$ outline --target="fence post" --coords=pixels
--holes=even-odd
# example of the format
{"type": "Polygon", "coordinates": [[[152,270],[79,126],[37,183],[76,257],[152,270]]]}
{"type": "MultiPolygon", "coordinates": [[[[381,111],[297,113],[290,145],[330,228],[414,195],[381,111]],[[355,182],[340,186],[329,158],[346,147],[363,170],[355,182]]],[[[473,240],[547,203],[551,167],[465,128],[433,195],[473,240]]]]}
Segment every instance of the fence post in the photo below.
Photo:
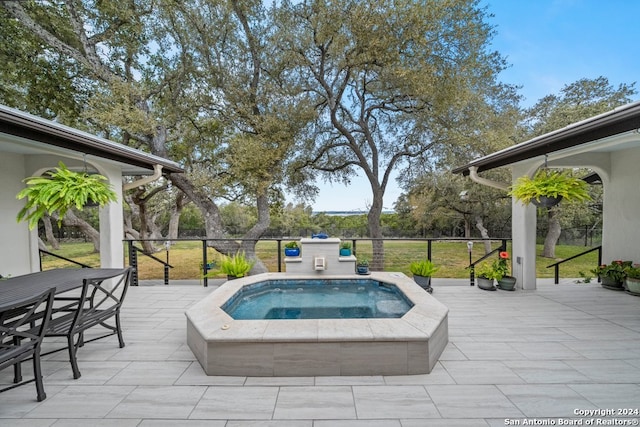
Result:
{"type": "Polygon", "coordinates": [[[208,261],[207,260],[207,252],[206,239],[202,239],[203,257],[203,261],[202,265],[203,271],[203,283],[204,287],[208,287],[208,279],[207,275],[208,271],[207,266],[208,261]]]}
{"type": "Polygon", "coordinates": [[[432,258],[432,240],[429,239],[427,242],[428,243],[427,250],[427,258],[430,262],[432,258]]]}
{"type": "Polygon", "coordinates": [[[468,241],[467,243],[467,247],[469,255],[469,259],[470,281],[470,286],[474,286],[475,284],[475,265],[472,260],[473,241],[468,241]]]}
{"type": "Polygon", "coordinates": [[[129,240],[128,242],[129,260],[130,266],[133,267],[131,286],[138,286],[138,272],[137,253],[133,244],[133,241],[129,240]]]}
{"type": "Polygon", "coordinates": [[[277,256],[278,272],[282,272],[282,266],[281,268],[282,258],[281,239],[277,239],[277,256]]]}

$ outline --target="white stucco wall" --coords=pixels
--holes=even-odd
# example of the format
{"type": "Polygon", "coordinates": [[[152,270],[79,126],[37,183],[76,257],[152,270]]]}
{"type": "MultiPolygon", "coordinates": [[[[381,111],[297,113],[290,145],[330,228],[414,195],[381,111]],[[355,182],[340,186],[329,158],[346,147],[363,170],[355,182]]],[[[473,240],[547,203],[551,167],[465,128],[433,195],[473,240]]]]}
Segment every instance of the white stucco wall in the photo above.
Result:
{"type": "MultiPolygon", "coordinates": [[[[536,289],[536,238],[537,216],[536,207],[532,204],[523,204],[512,197],[512,274],[516,279],[516,287],[522,289],[536,289]]],[[[512,166],[512,178],[514,182],[519,177],[525,175],[530,175],[537,169],[537,164],[524,162],[512,166]]]]}
{"type": "MultiPolygon", "coordinates": [[[[57,166],[60,160],[69,167],[80,168],[84,167],[80,154],[73,158],[56,155],[30,155],[2,152],[0,156],[0,224],[0,274],[4,276],[16,276],[40,270],[39,261],[37,230],[30,231],[26,222],[16,222],[16,215],[24,205],[24,200],[16,200],[16,194],[25,187],[23,179],[29,176],[38,175],[51,168],[57,166]]],[[[100,209],[100,261],[102,267],[122,267],[124,263],[123,245],[122,240],[124,235],[122,197],[122,173],[121,168],[113,164],[94,159],[87,165],[92,166],[109,179],[119,199],[100,209]]]]}
{"type": "Polygon", "coordinates": [[[30,240],[28,228],[25,222],[17,223],[16,216],[25,202],[16,199],[16,195],[24,186],[22,180],[25,176],[25,156],[12,153],[1,153],[0,158],[0,205],[0,238],[2,242],[0,246],[0,274],[4,276],[15,276],[28,273],[32,271],[30,251],[30,240]]]}
{"type": "Polygon", "coordinates": [[[611,169],[609,173],[609,179],[603,182],[604,190],[603,239],[602,243],[603,249],[603,262],[608,263],[614,260],[630,260],[640,264],[640,228],[639,224],[640,214],[640,147],[611,152],[611,169]]]}

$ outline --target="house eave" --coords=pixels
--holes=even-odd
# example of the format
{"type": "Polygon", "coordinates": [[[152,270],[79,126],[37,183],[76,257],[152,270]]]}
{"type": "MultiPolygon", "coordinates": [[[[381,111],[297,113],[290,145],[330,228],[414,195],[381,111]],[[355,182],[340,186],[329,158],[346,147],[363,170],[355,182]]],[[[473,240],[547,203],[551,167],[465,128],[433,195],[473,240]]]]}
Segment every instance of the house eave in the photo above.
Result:
{"type": "Polygon", "coordinates": [[[455,168],[452,172],[458,174],[469,175],[469,168],[475,166],[478,172],[494,169],[566,149],[629,131],[640,129],[640,102],[635,102],[582,121],[496,152],[473,161],[463,166],[455,168]]]}
{"type": "Polygon", "coordinates": [[[165,174],[185,172],[182,168],[175,162],[150,154],[126,146],[82,131],[11,108],[0,105],[0,133],[70,150],[134,166],[153,172],[155,164],[161,165],[165,174]]]}

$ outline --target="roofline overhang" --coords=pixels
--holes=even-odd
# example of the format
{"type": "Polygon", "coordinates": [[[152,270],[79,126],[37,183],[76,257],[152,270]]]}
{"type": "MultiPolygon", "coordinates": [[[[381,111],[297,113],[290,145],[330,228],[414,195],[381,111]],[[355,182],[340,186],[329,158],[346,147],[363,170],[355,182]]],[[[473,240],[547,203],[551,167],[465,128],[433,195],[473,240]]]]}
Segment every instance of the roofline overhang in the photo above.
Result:
{"type": "Polygon", "coordinates": [[[626,132],[640,129],[640,102],[635,102],[570,125],[566,127],[540,136],[475,160],[463,166],[455,168],[452,172],[458,174],[469,175],[469,168],[475,166],[479,172],[510,165],[515,163],[601,139],[626,132]]]}
{"type": "Polygon", "coordinates": [[[176,173],[183,173],[184,171],[178,164],[170,160],[141,151],[52,121],[48,120],[8,107],[0,105],[0,132],[43,143],[126,164],[132,165],[153,171],[156,165],[161,165],[165,174],[176,173]]]}

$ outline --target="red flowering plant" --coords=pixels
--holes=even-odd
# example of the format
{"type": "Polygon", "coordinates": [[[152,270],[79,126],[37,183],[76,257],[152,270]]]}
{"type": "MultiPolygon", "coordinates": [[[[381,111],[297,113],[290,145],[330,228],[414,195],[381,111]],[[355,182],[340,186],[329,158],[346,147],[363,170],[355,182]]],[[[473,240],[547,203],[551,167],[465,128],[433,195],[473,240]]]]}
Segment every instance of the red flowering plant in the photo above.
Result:
{"type": "Polygon", "coordinates": [[[494,260],[491,265],[486,264],[479,266],[477,273],[479,277],[484,277],[490,279],[494,279],[500,281],[503,277],[508,276],[509,270],[508,263],[509,257],[509,253],[505,251],[501,251],[499,254],[499,260],[494,260]]]}
{"type": "Polygon", "coordinates": [[[610,264],[604,264],[590,271],[600,277],[600,278],[607,277],[611,279],[616,282],[621,283],[626,275],[625,270],[632,266],[632,261],[613,260],[610,264]]]}

